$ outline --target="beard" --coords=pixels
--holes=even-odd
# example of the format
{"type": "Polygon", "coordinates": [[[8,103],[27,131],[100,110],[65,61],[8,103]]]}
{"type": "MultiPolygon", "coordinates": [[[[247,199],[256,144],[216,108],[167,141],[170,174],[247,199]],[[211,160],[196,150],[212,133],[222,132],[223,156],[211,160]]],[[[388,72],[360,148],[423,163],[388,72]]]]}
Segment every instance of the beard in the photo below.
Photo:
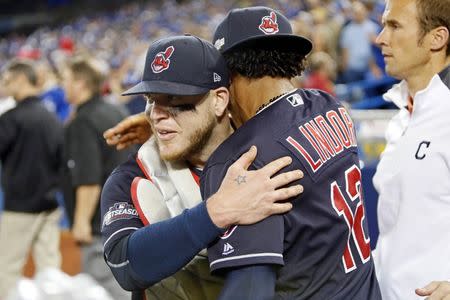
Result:
{"type": "Polygon", "coordinates": [[[214,114],[209,113],[205,121],[199,126],[190,132],[188,136],[184,137],[186,144],[182,147],[178,147],[172,151],[161,151],[161,143],[156,137],[156,141],[158,145],[158,148],[161,159],[168,161],[178,161],[187,160],[192,157],[199,155],[203,149],[208,143],[212,135],[214,129],[216,125],[214,114]]]}

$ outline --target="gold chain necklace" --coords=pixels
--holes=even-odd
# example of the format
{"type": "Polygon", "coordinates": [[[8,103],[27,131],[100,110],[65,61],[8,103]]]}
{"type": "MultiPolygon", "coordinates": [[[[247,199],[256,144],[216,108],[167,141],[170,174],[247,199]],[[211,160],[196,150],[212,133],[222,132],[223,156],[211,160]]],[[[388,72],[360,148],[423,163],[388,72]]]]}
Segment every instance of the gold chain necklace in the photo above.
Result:
{"type": "Polygon", "coordinates": [[[257,110],[255,114],[257,114],[263,109],[269,105],[274,101],[283,96],[287,94],[289,92],[284,92],[286,93],[283,93],[279,95],[272,98],[265,103],[260,106],[257,110]]]}

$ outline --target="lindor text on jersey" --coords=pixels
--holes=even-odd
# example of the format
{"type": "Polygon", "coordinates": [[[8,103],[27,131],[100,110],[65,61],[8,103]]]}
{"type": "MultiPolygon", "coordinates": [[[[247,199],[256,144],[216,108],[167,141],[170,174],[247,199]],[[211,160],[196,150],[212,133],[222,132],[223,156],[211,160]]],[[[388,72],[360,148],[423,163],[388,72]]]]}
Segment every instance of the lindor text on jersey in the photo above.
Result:
{"type": "Polygon", "coordinates": [[[328,161],[346,149],[357,146],[353,123],[347,111],[343,108],[338,108],[339,113],[334,110],[330,110],[324,115],[319,115],[308,121],[298,127],[300,132],[310,143],[315,153],[310,153],[295,139],[291,136],[286,137],[286,141],[296,149],[304,158],[308,163],[313,171],[315,172],[328,161]]]}

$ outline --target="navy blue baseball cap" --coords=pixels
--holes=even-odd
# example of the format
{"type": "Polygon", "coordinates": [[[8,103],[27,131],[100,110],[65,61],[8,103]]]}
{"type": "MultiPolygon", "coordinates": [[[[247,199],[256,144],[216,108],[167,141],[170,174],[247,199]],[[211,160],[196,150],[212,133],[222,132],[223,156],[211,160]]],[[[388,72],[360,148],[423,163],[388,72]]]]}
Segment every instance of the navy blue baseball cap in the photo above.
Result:
{"type": "Polygon", "coordinates": [[[288,19],[281,13],[271,8],[259,6],[254,7],[240,8],[231,10],[224,19],[218,26],[215,32],[213,40],[216,48],[223,53],[225,53],[239,46],[249,46],[268,45],[277,48],[282,48],[295,49],[306,56],[312,49],[312,45],[311,41],[304,37],[293,34],[292,28],[288,19]]]}
{"type": "Polygon", "coordinates": [[[183,35],[164,38],[156,41],[150,46],[147,52],[142,81],[133,87],[121,94],[124,95],[129,95],[149,93],[177,95],[199,95],[209,92],[209,90],[221,87],[228,87],[230,83],[229,75],[226,63],[220,52],[210,43],[195,36],[189,35],[183,35]]]}

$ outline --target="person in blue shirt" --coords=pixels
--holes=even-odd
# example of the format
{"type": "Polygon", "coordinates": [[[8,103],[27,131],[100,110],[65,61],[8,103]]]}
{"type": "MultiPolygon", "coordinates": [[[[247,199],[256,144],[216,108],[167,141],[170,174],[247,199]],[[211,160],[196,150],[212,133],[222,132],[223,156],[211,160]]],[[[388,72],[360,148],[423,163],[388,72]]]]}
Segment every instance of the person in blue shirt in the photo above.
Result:
{"type": "Polygon", "coordinates": [[[37,64],[37,69],[39,84],[41,91],[39,97],[46,108],[57,116],[61,122],[65,122],[68,118],[70,114],[71,109],[70,105],[67,100],[64,90],[58,82],[55,72],[47,61],[42,61],[37,64]]]}

